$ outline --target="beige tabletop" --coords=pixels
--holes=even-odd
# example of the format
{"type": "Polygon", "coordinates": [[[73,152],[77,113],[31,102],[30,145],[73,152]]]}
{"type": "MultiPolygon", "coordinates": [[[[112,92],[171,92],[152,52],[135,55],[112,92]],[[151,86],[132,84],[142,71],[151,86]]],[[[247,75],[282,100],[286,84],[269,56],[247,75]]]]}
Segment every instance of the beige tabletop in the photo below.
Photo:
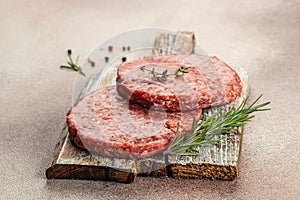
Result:
{"type": "Polygon", "coordinates": [[[292,0],[212,1],[208,0],[182,1],[165,0],[153,1],[110,1],[98,0],[90,1],[68,0],[64,1],[12,0],[0,0],[0,48],[1,52],[0,65],[0,139],[0,199],[300,199],[300,147],[300,64],[300,1],[292,0]],[[71,48],[78,54],[85,56],[98,44],[119,33],[141,27],[159,27],[176,30],[187,30],[195,32],[198,43],[209,55],[216,55],[232,66],[245,68],[249,72],[251,89],[251,101],[263,92],[263,101],[271,101],[272,111],[256,114],[256,118],[245,127],[239,178],[233,181],[189,180],[178,180],[170,178],[137,178],[133,184],[124,184],[112,182],[73,180],[46,180],[45,170],[53,152],[65,120],[65,115],[72,102],[72,89],[77,74],[61,71],[58,66],[66,62],[66,49],[71,48]]]}

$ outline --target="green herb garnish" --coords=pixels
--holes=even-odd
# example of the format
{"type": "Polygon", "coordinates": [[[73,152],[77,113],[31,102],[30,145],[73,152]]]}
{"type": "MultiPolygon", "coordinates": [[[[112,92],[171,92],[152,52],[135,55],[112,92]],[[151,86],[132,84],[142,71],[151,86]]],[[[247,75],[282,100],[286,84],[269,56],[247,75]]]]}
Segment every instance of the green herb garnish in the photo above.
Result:
{"type": "Polygon", "coordinates": [[[204,115],[200,122],[196,124],[194,119],[191,131],[186,134],[179,134],[179,123],[178,125],[175,137],[171,143],[168,146],[164,153],[164,154],[175,155],[198,155],[199,153],[196,147],[215,144],[223,140],[225,136],[222,136],[222,133],[227,132],[235,128],[240,127],[256,116],[250,114],[259,111],[263,111],[270,110],[270,108],[262,108],[271,103],[267,102],[257,105],[255,105],[262,96],[261,94],[249,107],[246,107],[246,103],[248,99],[248,97],[242,102],[238,108],[233,108],[228,111],[224,112],[224,111],[217,112],[212,115],[208,117],[204,115]],[[220,137],[214,137],[218,135],[220,137]]]}
{"type": "Polygon", "coordinates": [[[60,69],[65,69],[69,70],[76,71],[82,75],[85,76],[85,75],[82,70],[80,66],[78,64],[79,56],[76,57],[75,64],[74,62],[71,56],[72,56],[72,51],[69,49],[67,52],[67,53],[69,60],[68,62],[67,60],[68,66],[66,65],[62,65],[61,64],[60,69]]]}
{"type": "Polygon", "coordinates": [[[189,67],[180,66],[175,72],[174,74],[177,76],[180,76],[184,74],[184,73],[188,73],[187,69],[191,68],[189,67]]]}
{"type": "Polygon", "coordinates": [[[156,81],[163,82],[167,80],[165,79],[169,76],[181,76],[185,73],[188,73],[187,69],[191,68],[190,67],[180,66],[174,73],[170,74],[168,74],[168,70],[164,70],[163,72],[159,72],[155,71],[155,68],[152,68],[152,70],[146,69],[145,66],[141,66],[140,69],[141,71],[145,72],[145,71],[152,75],[154,80],[156,81]]]}

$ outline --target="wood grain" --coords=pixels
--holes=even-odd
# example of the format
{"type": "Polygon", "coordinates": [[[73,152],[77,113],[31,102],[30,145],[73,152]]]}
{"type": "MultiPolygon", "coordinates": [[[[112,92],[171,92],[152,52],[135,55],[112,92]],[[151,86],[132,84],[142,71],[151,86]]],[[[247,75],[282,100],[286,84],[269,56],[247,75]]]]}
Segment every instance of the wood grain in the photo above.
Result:
{"type": "Polygon", "coordinates": [[[168,175],[175,178],[202,179],[204,178],[209,179],[234,180],[238,176],[239,172],[239,166],[241,151],[241,145],[243,128],[239,128],[226,135],[225,134],[226,138],[217,145],[206,147],[200,147],[200,152],[199,156],[169,156],[167,159],[168,171],[168,175]]]}

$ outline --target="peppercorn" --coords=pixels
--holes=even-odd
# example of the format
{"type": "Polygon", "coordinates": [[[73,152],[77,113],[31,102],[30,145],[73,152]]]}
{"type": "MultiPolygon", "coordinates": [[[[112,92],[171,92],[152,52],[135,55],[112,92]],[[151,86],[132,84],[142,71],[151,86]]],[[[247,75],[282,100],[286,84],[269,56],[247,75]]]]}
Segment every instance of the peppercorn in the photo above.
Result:
{"type": "Polygon", "coordinates": [[[67,50],[68,55],[71,55],[72,54],[72,50],[70,49],[67,50]]]}
{"type": "Polygon", "coordinates": [[[127,58],[126,57],[122,57],[122,62],[126,62],[127,58]]]}
{"type": "Polygon", "coordinates": [[[113,47],[114,46],[110,45],[109,44],[108,49],[110,52],[113,51],[113,47]]]}
{"type": "Polygon", "coordinates": [[[93,68],[96,64],[96,62],[94,61],[89,58],[88,57],[88,61],[91,65],[93,68]]]}
{"type": "Polygon", "coordinates": [[[127,50],[130,51],[131,47],[129,46],[127,46],[127,50]]]}
{"type": "Polygon", "coordinates": [[[126,51],[126,46],[122,46],[122,50],[125,51],[126,51]]]}
{"type": "Polygon", "coordinates": [[[109,57],[106,56],[105,58],[105,62],[109,62],[109,57]]]}

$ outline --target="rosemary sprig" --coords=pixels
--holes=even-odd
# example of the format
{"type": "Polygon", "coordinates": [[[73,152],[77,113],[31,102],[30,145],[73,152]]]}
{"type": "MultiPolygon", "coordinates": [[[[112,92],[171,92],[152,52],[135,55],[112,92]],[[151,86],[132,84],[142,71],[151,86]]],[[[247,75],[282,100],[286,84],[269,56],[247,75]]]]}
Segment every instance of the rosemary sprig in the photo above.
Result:
{"type": "Polygon", "coordinates": [[[176,76],[180,76],[184,74],[184,73],[188,73],[187,69],[191,68],[189,67],[181,66],[175,71],[174,75],[176,76]]]}
{"type": "Polygon", "coordinates": [[[82,75],[85,76],[85,72],[84,74],[81,68],[78,64],[79,56],[76,57],[75,64],[71,56],[72,55],[72,51],[69,49],[67,52],[67,53],[69,60],[68,62],[67,60],[68,66],[66,65],[62,65],[61,64],[60,69],[65,69],[69,70],[76,71],[82,75]]]}
{"type": "Polygon", "coordinates": [[[146,69],[145,66],[141,66],[140,69],[141,71],[145,72],[145,71],[152,75],[154,80],[156,81],[163,82],[167,80],[165,79],[169,76],[181,76],[185,73],[188,73],[187,69],[191,68],[190,67],[180,66],[174,73],[170,74],[168,74],[168,70],[164,70],[163,72],[159,72],[155,71],[155,68],[152,68],[152,70],[146,69]]]}
{"type": "Polygon", "coordinates": [[[267,102],[257,105],[255,105],[262,96],[261,94],[249,107],[246,107],[246,103],[248,99],[248,97],[235,109],[233,108],[228,111],[224,112],[217,112],[212,115],[208,117],[205,114],[199,123],[197,125],[194,119],[193,123],[192,128],[190,132],[186,134],[179,134],[179,123],[178,125],[175,137],[169,145],[163,154],[176,155],[198,155],[199,153],[196,147],[200,146],[211,145],[215,144],[219,142],[225,138],[222,136],[222,132],[226,132],[238,127],[242,126],[256,116],[250,114],[260,111],[266,111],[271,109],[269,108],[263,108],[271,102],[267,102]],[[220,137],[214,137],[218,135],[220,137]]]}

